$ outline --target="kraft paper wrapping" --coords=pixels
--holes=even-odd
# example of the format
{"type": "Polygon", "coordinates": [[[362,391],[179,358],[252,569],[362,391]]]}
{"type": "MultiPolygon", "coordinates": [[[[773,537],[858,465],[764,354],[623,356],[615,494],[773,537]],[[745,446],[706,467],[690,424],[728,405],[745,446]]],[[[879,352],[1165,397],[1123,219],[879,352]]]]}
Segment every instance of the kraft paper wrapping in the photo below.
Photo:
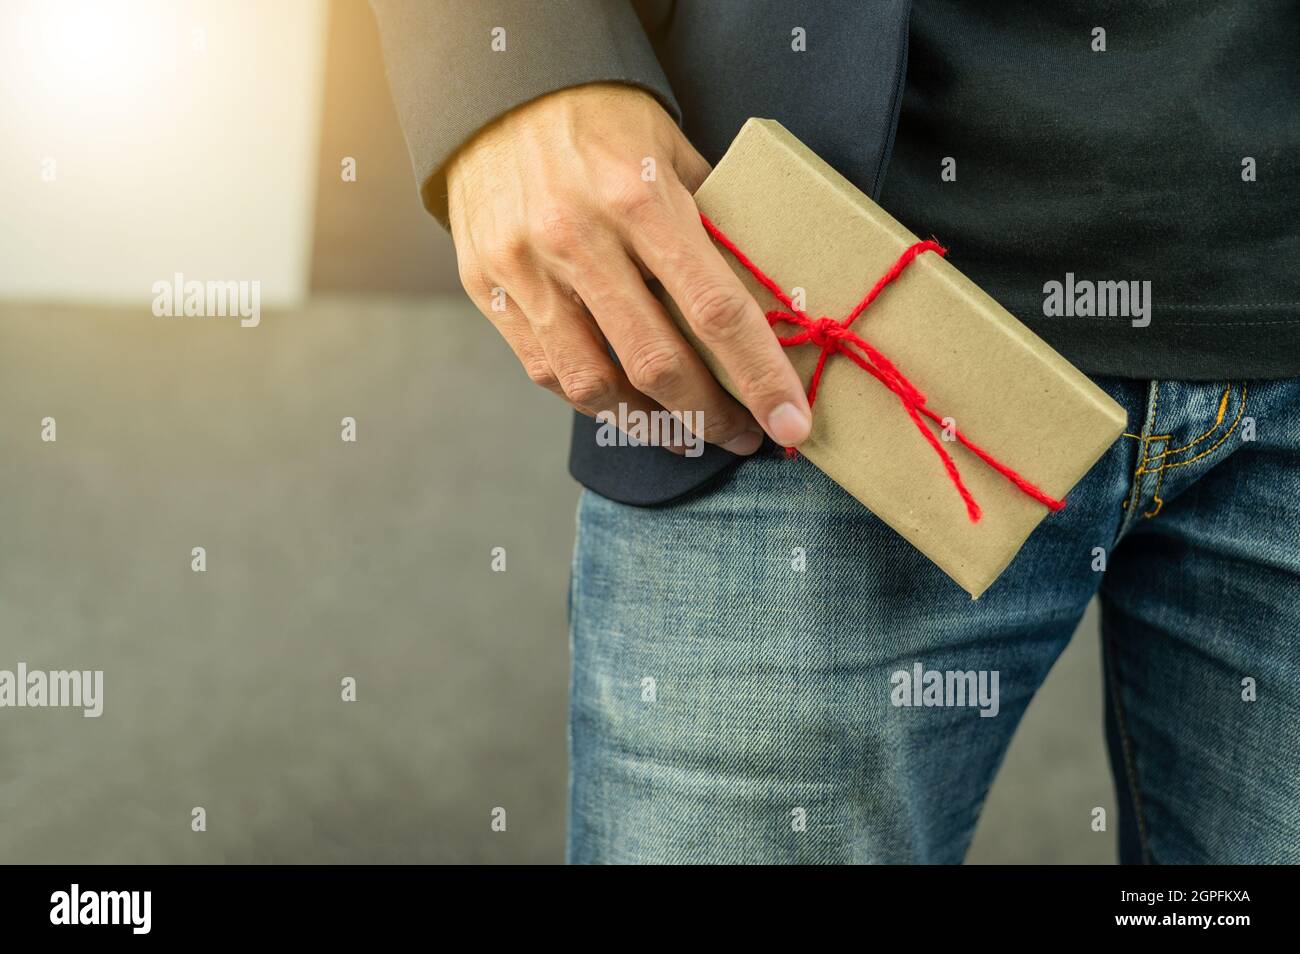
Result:
{"type": "MultiPolygon", "coordinates": [[[[967,437],[1055,498],[1067,497],[1073,487],[1126,428],[1126,413],[1117,403],[943,258],[928,252],[918,257],[851,327],[878,349],[927,397],[927,406],[952,419],[967,437]]],[[[917,548],[976,599],[995,582],[1042,519],[1055,517],[956,441],[943,442],[984,514],[974,524],[937,455],[915,426],[894,393],[843,355],[830,355],[814,407],[812,435],[799,451],[917,548]]],[[[775,121],[750,118],[695,196],[700,210],[786,291],[805,289],[807,315],[843,318],[916,237],[775,121]]],[[[723,370],[661,290],[664,304],[724,387],[735,393],[723,370]]],[[[782,306],[720,245],[719,249],[765,311],[782,306]]],[[[810,343],[785,351],[807,385],[820,350],[810,343]]],[[[797,327],[778,325],[781,335],[795,334],[797,327]]]]}

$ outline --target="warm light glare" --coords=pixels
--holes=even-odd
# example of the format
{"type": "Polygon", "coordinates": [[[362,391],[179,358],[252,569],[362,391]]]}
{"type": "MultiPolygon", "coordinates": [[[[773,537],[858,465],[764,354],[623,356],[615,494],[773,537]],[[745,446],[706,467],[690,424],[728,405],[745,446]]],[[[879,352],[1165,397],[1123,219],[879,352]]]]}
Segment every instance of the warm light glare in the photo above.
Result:
{"type": "Polygon", "coordinates": [[[148,310],[154,283],[181,272],[200,281],[260,282],[267,302],[297,302],[306,291],[320,118],[325,10],[323,0],[0,0],[0,298],[120,301],[148,310]]]}
{"type": "Polygon", "coordinates": [[[170,48],[181,39],[169,30],[177,25],[144,4],[98,0],[57,0],[12,4],[6,28],[22,41],[17,50],[19,74],[28,78],[27,92],[57,106],[63,120],[99,123],[130,108],[132,97],[144,91],[176,53],[170,48]]]}

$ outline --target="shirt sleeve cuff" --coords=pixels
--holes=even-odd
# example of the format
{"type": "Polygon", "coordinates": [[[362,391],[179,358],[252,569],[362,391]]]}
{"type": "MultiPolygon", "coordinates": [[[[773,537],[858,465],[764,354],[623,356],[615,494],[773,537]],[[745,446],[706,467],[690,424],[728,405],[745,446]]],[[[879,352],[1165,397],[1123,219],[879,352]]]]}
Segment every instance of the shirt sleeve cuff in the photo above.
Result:
{"type": "Polygon", "coordinates": [[[447,224],[447,191],[444,168],[452,155],[481,129],[510,110],[550,92],[594,82],[618,82],[637,86],[654,95],[677,122],[681,112],[639,19],[627,0],[550,0],[546,3],[482,0],[473,4],[432,3],[427,0],[371,0],[379,27],[389,83],[425,208],[446,228],[447,224]]]}

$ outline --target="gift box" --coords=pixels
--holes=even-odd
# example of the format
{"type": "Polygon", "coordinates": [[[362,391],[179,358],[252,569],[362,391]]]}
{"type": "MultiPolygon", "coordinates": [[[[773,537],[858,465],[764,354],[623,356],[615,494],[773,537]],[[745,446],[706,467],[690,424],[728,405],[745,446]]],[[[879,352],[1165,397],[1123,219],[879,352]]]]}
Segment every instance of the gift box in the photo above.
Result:
{"type": "MultiPolygon", "coordinates": [[[[1067,494],[1126,428],[1126,414],[1118,404],[946,260],[938,241],[921,241],[775,121],[750,118],[696,195],[697,205],[721,252],[764,309],[806,387],[813,387],[813,434],[798,450],[977,599],[999,577],[1039,523],[1068,502],[1067,494]]],[[[660,292],[664,304],[724,387],[736,393],[721,366],[694,334],[672,301],[660,292]]],[[[1091,559],[1092,541],[1080,541],[1080,559],[1091,559]]]]}

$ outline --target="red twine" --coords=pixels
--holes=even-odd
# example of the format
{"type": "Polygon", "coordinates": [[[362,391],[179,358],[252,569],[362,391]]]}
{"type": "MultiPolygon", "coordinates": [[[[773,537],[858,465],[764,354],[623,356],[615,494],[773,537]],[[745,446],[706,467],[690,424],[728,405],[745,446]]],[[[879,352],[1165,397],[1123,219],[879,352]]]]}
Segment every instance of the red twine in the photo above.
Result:
{"type": "MultiPolygon", "coordinates": [[[[895,393],[906,412],[940,459],[949,478],[965,503],[970,522],[979,522],[981,510],[963,481],[956,464],[930,428],[922,420],[923,415],[943,428],[943,416],[926,406],[926,397],[882,354],[849,329],[886,287],[899,277],[918,256],[928,251],[944,256],[948,250],[930,239],[909,246],[844,319],[813,318],[795,307],[790,297],[736,246],[734,242],[702,212],[701,221],[711,236],[728,250],[746,270],[788,310],[768,310],[766,317],[771,327],[783,322],[803,329],[792,336],[776,336],[783,348],[809,343],[817,345],[821,351],[807,391],[809,407],[813,406],[828,357],[836,353],[844,355],[895,393]]],[[[970,440],[953,425],[952,431],[957,440],[1024,493],[1054,512],[1064,507],[1066,501],[1053,498],[970,440]]]]}

